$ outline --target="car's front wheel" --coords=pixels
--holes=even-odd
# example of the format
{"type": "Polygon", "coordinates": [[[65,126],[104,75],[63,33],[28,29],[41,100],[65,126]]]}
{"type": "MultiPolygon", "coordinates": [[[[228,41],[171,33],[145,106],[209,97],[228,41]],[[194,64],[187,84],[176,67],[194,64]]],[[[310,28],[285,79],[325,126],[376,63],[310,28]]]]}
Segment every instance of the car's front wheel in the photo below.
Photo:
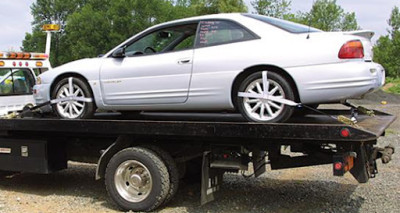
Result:
{"type": "Polygon", "coordinates": [[[94,101],[89,86],[82,80],[78,78],[72,77],[67,77],[58,82],[54,88],[52,95],[52,99],[73,98],[91,99],[91,101],[66,100],[53,105],[53,109],[58,117],[68,119],[77,119],[88,118],[92,117],[95,110],[94,101]]]}
{"type": "Polygon", "coordinates": [[[275,99],[284,99],[293,101],[295,98],[292,88],[286,79],[277,73],[264,71],[265,75],[263,78],[263,72],[257,72],[250,75],[242,82],[239,88],[239,94],[250,94],[245,97],[238,96],[238,101],[237,106],[243,117],[249,121],[275,123],[284,122],[290,118],[294,111],[293,107],[284,104],[279,102],[268,99],[269,96],[275,99]]]}

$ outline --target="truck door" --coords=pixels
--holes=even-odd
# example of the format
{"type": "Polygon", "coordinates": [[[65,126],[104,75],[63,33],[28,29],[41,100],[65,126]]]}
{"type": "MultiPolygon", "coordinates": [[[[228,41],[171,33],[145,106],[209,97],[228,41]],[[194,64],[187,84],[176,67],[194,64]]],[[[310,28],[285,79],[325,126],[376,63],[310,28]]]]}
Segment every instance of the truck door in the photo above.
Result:
{"type": "Polygon", "coordinates": [[[35,83],[35,77],[30,69],[18,69],[4,68],[0,70],[0,116],[9,113],[7,112],[22,110],[23,107],[28,104],[33,104],[34,100],[32,94],[32,89],[35,83]]]}

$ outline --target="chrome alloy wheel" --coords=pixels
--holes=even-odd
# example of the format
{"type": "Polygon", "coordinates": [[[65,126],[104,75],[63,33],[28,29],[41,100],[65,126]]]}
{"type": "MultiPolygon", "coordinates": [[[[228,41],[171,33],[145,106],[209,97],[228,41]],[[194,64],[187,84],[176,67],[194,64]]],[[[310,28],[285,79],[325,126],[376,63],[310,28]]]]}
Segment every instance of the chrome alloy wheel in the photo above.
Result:
{"type": "Polygon", "coordinates": [[[141,163],[135,160],[127,160],[119,165],[115,173],[114,178],[116,188],[120,196],[126,200],[132,202],[136,203],[142,201],[148,197],[152,189],[152,178],[148,168],[141,163]]]}
{"type": "MultiPolygon", "coordinates": [[[[245,112],[248,116],[253,118],[254,120],[263,121],[269,121],[274,119],[279,116],[282,112],[284,108],[284,104],[274,101],[259,98],[243,97],[243,103],[245,108],[245,112]]],[[[244,92],[252,94],[259,94],[265,96],[271,96],[275,98],[281,99],[285,99],[285,94],[283,88],[275,80],[269,79],[264,83],[263,79],[257,79],[249,83],[244,92]]]]}
{"type": "MultiPolygon", "coordinates": [[[[68,118],[72,119],[77,118],[83,114],[84,112],[86,103],[81,101],[69,100],[68,101],[64,101],[57,104],[56,108],[59,114],[64,118],[68,118]]],[[[63,84],[65,85],[61,86],[56,95],[57,99],[61,98],[74,97],[80,97],[84,98],[85,96],[82,88],[76,84],[74,83],[72,78],[68,78],[68,84],[63,84]]]]}

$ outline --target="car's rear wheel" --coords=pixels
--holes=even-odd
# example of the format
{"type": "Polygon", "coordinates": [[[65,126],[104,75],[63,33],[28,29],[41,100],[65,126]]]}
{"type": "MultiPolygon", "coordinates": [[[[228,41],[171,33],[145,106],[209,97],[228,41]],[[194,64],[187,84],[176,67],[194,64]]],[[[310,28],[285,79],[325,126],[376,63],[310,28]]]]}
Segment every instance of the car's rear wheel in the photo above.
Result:
{"type": "MultiPolygon", "coordinates": [[[[260,98],[242,97],[238,96],[238,101],[237,105],[239,110],[243,116],[245,118],[249,121],[256,122],[266,122],[270,123],[279,122],[284,122],[290,118],[294,111],[293,107],[278,102],[260,98]]],[[[266,94],[275,98],[294,100],[295,98],[294,93],[288,81],[282,76],[274,72],[267,72],[266,81],[269,84],[264,85],[263,81],[262,72],[257,72],[248,76],[241,84],[239,88],[239,92],[244,93],[257,94],[255,95],[262,96],[266,94]],[[263,90],[269,91],[267,93],[263,90]]]]}
{"type": "Polygon", "coordinates": [[[54,88],[55,88],[52,93],[52,99],[56,99],[72,97],[76,97],[92,99],[92,101],[90,102],[81,101],[73,100],[64,101],[53,105],[53,109],[58,117],[68,119],[75,119],[88,118],[92,117],[95,110],[94,101],[89,86],[82,80],[78,78],[67,77],[58,82],[54,88]]]}

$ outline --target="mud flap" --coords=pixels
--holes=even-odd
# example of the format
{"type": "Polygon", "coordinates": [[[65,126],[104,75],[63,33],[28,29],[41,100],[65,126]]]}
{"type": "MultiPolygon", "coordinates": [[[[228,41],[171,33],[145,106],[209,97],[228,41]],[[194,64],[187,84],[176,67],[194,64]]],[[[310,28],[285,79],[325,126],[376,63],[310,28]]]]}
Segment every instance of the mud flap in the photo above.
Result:
{"type": "Polygon", "coordinates": [[[210,162],[211,152],[207,151],[203,153],[202,171],[201,190],[201,205],[203,205],[214,200],[215,198],[215,192],[219,191],[223,178],[224,170],[220,169],[210,168],[210,162]]]}
{"type": "Polygon", "coordinates": [[[370,177],[372,178],[376,176],[374,175],[377,174],[376,160],[372,156],[372,149],[370,145],[366,145],[362,143],[354,150],[357,154],[357,156],[354,160],[354,165],[350,172],[356,180],[360,183],[367,183],[370,177]]]}

